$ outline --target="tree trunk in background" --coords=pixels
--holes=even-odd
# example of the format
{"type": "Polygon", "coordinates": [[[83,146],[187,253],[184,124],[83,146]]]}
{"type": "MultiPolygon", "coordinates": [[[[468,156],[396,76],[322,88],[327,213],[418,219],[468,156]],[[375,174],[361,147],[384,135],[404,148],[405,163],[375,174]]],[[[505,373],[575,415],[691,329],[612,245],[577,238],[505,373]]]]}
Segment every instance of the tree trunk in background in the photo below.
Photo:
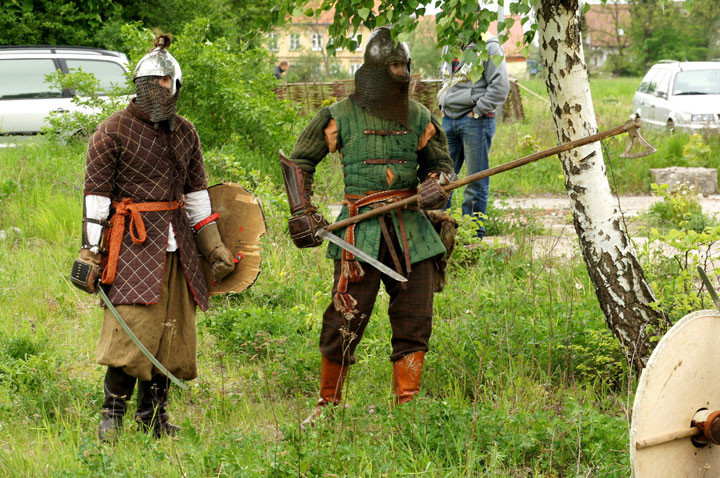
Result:
{"type": "MultiPolygon", "coordinates": [[[[608,183],[600,142],[560,154],[567,190],[571,201],[575,228],[578,235],[585,262],[608,326],[619,341],[628,361],[636,371],[642,370],[654,346],[653,337],[661,337],[670,325],[661,311],[655,310],[650,306],[656,299],[644,275],[629,237],[623,227],[608,183]]],[[[581,41],[578,5],[578,0],[541,0],[536,6],[541,59],[547,76],[546,81],[559,143],[570,141],[598,132],[581,41]]]]}

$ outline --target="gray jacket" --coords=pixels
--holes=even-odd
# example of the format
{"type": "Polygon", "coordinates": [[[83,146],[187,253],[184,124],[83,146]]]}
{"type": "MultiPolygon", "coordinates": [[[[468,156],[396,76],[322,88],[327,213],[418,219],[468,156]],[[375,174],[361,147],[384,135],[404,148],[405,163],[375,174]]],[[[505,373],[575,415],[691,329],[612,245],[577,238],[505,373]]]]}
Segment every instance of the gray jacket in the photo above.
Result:
{"type": "MultiPolygon", "coordinates": [[[[441,75],[443,79],[443,84],[437,96],[439,106],[445,115],[452,119],[457,119],[466,115],[471,111],[477,116],[482,116],[490,113],[494,113],[496,108],[506,100],[509,89],[509,84],[505,59],[497,66],[492,60],[492,55],[500,55],[504,57],[504,53],[496,37],[491,37],[486,43],[490,58],[483,63],[484,68],[482,76],[478,81],[473,84],[470,79],[469,73],[472,66],[461,61],[453,74],[451,64],[444,62],[441,68],[441,75]]],[[[470,44],[468,48],[474,48],[474,44],[470,44]]]]}

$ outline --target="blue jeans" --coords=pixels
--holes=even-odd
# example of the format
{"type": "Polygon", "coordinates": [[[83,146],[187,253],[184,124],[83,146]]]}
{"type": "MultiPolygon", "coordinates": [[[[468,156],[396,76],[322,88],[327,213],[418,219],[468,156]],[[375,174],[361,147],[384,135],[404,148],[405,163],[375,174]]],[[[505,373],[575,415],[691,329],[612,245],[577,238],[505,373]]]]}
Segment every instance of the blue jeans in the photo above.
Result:
{"type": "MultiPolygon", "coordinates": [[[[466,115],[458,119],[452,119],[446,116],[442,117],[442,126],[447,135],[450,154],[453,160],[455,173],[459,174],[464,163],[466,167],[466,174],[470,175],[489,168],[489,153],[496,126],[494,117],[473,118],[466,115]]],[[[479,213],[486,214],[489,189],[489,177],[467,184],[464,194],[461,214],[474,216],[478,225],[477,236],[482,237],[486,234],[479,213]]],[[[449,200],[447,208],[452,204],[449,200]]]]}

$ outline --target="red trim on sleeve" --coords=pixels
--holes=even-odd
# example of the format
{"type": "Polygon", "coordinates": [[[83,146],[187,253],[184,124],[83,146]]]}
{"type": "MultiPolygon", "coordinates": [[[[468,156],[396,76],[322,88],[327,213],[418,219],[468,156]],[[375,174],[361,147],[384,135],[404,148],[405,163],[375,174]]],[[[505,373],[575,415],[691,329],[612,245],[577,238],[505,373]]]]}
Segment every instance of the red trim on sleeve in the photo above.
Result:
{"type": "Polygon", "coordinates": [[[197,223],[193,226],[193,228],[196,233],[198,232],[207,225],[212,222],[217,220],[220,216],[216,213],[211,214],[211,215],[197,223]]]}

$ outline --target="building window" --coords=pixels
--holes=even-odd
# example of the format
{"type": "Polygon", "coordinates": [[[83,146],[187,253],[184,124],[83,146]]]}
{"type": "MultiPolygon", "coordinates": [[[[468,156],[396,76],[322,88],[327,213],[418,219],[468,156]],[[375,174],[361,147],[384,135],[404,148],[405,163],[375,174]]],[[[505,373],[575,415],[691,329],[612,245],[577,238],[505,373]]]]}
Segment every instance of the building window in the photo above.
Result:
{"type": "Polygon", "coordinates": [[[311,47],[312,51],[321,51],[323,46],[322,35],[323,34],[317,33],[313,33],[312,36],[312,40],[311,47]]]}
{"type": "Polygon", "coordinates": [[[268,49],[271,51],[278,51],[278,34],[276,33],[270,33],[268,36],[268,49]]]}
{"type": "Polygon", "coordinates": [[[290,45],[289,49],[292,51],[296,51],[300,49],[301,48],[300,43],[300,34],[298,33],[291,33],[290,36],[290,45]]]}
{"type": "Polygon", "coordinates": [[[353,63],[351,64],[350,65],[350,73],[354,76],[357,71],[362,65],[363,64],[358,63],[353,63]]]}

